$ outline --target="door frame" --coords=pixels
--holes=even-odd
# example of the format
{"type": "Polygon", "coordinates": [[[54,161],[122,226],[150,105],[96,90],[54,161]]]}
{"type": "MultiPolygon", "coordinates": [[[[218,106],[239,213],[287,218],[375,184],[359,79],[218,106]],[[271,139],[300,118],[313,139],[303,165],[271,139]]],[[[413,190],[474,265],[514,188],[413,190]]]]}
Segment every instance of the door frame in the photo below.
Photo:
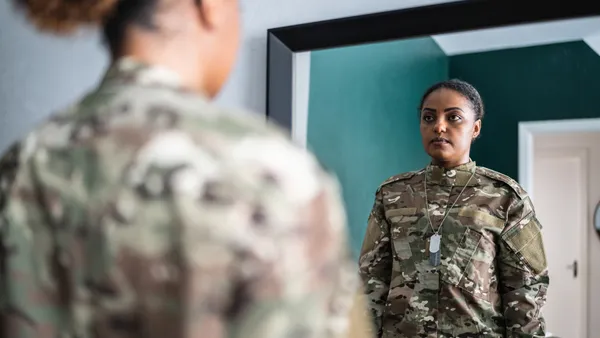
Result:
{"type": "Polygon", "coordinates": [[[518,127],[518,180],[520,184],[528,193],[533,201],[533,179],[534,139],[535,135],[546,133],[562,133],[585,132],[600,132],[600,118],[591,118],[589,119],[574,119],[519,122],[518,127]]]}
{"type": "MultiPolygon", "coordinates": [[[[520,122],[518,126],[518,170],[519,182],[526,191],[532,200],[534,199],[533,192],[533,170],[535,154],[534,141],[534,137],[541,134],[550,133],[598,132],[600,132],[600,118],[592,118],[588,119],[548,120],[544,121],[520,122]]],[[[588,312],[588,296],[589,286],[588,267],[589,263],[588,254],[588,239],[587,235],[588,229],[580,232],[582,247],[582,276],[584,276],[582,283],[582,290],[585,294],[581,296],[582,302],[582,311],[585,315],[582,322],[583,327],[581,329],[585,337],[588,337],[588,323],[590,316],[588,312]]],[[[593,216],[588,216],[588,221],[593,216]]]]}

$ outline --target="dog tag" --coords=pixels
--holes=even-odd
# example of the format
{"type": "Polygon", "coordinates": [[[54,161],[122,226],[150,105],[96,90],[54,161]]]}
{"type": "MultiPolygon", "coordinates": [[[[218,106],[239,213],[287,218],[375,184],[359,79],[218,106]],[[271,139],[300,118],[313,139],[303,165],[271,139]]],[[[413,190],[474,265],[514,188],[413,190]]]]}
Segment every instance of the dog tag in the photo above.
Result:
{"type": "Polygon", "coordinates": [[[441,261],[441,253],[442,252],[438,251],[434,253],[430,253],[429,257],[429,261],[432,266],[436,267],[440,265],[441,261]]]}
{"type": "Polygon", "coordinates": [[[438,252],[440,249],[441,237],[439,234],[435,234],[431,236],[430,241],[429,248],[429,252],[434,253],[438,252]]]}
{"type": "Polygon", "coordinates": [[[441,254],[440,249],[441,237],[439,234],[435,234],[430,238],[429,251],[429,261],[431,265],[436,267],[440,265],[441,261],[441,254]]]}

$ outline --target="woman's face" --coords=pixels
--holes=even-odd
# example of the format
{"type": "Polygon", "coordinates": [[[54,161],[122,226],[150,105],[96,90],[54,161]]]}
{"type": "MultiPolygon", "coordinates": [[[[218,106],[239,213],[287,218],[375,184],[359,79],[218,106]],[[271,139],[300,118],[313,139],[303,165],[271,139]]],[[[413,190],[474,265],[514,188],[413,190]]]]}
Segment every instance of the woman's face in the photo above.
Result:
{"type": "Polygon", "coordinates": [[[475,113],[468,99],[454,90],[442,88],[432,92],[425,100],[421,108],[420,131],[424,148],[435,164],[441,165],[448,168],[457,166],[468,162],[471,143],[480,133],[481,121],[476,118],[475,113]]]}

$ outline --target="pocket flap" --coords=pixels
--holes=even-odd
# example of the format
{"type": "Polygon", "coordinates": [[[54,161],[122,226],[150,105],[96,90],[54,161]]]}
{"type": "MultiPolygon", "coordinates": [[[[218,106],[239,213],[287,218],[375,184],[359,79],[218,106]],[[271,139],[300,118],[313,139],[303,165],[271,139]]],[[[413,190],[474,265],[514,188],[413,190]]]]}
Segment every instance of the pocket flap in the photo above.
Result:
{"type": "Polygon", "coordinates": [[[385,217],[404,216],[411,216],[415,214],[418,208],[414,207],[407,207],[405,208],[401,208],[386,210],[385,215],[387,216],[385,217]]]}
{"type": "Polygon", "coordinates": [[[386,210],[385,215],[391,222],[407,221],[415,221],[419,218],[415,216],[417,209],[416,207],[407,207],[405,208],[401,208],[386,210]]]}
{"type": "Polygon", "coordinates": [[[464,207],[459,210],[458,215],[460,217],[468,217],[473,219],[474,225],[483,226],[489,226],[501,229],[503,229],[505,225],[505,221],[486,212],[479,210],[475,208],[464,207]]]}

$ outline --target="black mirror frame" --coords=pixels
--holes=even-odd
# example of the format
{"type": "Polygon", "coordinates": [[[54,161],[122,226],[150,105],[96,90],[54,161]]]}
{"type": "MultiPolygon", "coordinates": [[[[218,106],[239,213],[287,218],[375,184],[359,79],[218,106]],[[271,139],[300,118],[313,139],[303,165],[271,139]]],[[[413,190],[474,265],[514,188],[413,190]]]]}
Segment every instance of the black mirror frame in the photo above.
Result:
{"type": "Polygon", "coordinates": [[[565,19],[572,19],[600,15],[600,2],[592,0],[574,0],[564,1],[556,0],[540,1],[508,0],[464,0],[436,5],[412,8],[277,28],[269,29],[267,33],[267,72],[266,113],[267,119],[291,131],[293,118],[293,82],[294,54],[300,52],[369,43],[463,31],[565,19]],[[460,18],[460,20],[450,20],[446,18],[460,18]]]}
{"type": "Polygon", "coordinates": [[[595,208],[593,218],[593,224],[596,231],[599,236],[600,236],[600,201],[599,201],[595,208]]]}

